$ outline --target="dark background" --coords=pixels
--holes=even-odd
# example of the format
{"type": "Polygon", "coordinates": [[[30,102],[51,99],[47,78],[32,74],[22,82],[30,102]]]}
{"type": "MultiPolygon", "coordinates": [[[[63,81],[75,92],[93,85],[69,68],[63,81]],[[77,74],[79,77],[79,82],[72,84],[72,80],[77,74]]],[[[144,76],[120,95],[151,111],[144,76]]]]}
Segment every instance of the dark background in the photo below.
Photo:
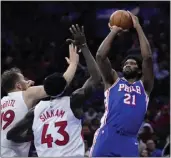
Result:
{"type": "MultiPolygon", "coordinates": [[[[34,80],[38,84],[42,84],[43,79],[49,74],[57,71],[60,72],[64,72],[68,65],[63,57],[68,56],[68,46],[64,41],[70,36],[69,27],[73,24],[79,24],[84,26],[88,44],[92,54],[95,56],[98,47],[109,32],[107,24],[110,16],[114,11],[119,9],[130,10],[137,8],[137,15],[151,46],[153,54],[155,81],[154,88],[150,98],[149,106],[144,123],[148,123],[154,131],[145,131],[139,134],[140,139],[146,144],[147,140],[153,139],[159,149],[162,149],[169,134],[170,124],[170,101],[169,97],[170,77],[170,23],[170,2],[152,2],[148,1],[144,2],[87,2],[89,1],[83,2],[42,2],[2,2],[1,9],[1,68],[2,72],[14,66],[19,67],[27,78],[34,80]]],[[[85,115],[83,121],[83,129],[84,139],[88,142],[88,146],[86,149],[87,155],[92,142],[94,132],[99,126],[99,121],[104,111],[103,100],[103,90],[101,87],[85,104],[85,115]]],[[[113,45],[111,52],[109,56],[113,67],[121,76],[121,63],[125,56],[130,53],[136,54],[140,52],[138,39],[135,31],[133,30],[118,39],[113,45]]],[[[71,86],[70,92],[78,88],[80,88],[88,77],[88,74],[84,59],[82,55],[80,55],[80,63],[83,67],[78,69],[76,76],[71,86]]],[[[5,94],[2,89],[2,96],[5,94]]]]}

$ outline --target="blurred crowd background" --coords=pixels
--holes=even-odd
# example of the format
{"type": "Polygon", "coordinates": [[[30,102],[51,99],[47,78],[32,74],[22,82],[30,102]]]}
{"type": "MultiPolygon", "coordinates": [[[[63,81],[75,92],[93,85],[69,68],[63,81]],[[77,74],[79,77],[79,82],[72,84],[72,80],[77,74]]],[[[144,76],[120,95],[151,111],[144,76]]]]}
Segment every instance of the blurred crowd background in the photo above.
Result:
{"type": "MultiPolygon", "coordinates": [[[[109,17],[114,11],[119,9],[132,10],[138,17],[145,33],[150,43],[153,54],[155,81],[153,92],[152,92],[148,109],[138,136],[139,142],[139,152],[142,157],[160,157],[163,148],[168,140],[170,141],[170,93],[170,46],[170,2],[148,2],[150,1],[142,2],[99,2],[54,2],[7,2],[1,2],[1,73],[5,70],[15,66],[20,68],[26,77],[35,81],[37,85],[42,83],[43,79],[48,75],[54,72],[64,72],[67,67],[64,57],[68,55],[68,46],[65,41],[70,36],[69,27],[73,24],[77,23],[84,26],[88,45],[94,57],[96,52],[102,41],[110,31],[107,25],[109,17]]],[[[103,95],[103,86],[99,88],[84,105],[83,130],[83,136],[85,141],[86,155],[88,157],[90,148],[92,144],[94,132],[99,127],[101,118],[104,112],[103,95]]],[[[118,38],[114,43],[110,54],[110,58],[113,67],[121,76],[121,65],[122,61],[127,54],[132,53],[136,54],[140,53],[140,48],[136,32],[130,29],[130,32],[118,38]]],[[[83,56],[80,54],[80,66],[68,93],[70,93],[74,90],[81,87],[85,81],[89,76],[83,56]]],[[[35,156],[34,145],[30,152],[30,156],[35,156]]],[[[2,92],[2,96],[6,95],[1,88],[2,92]]]]}

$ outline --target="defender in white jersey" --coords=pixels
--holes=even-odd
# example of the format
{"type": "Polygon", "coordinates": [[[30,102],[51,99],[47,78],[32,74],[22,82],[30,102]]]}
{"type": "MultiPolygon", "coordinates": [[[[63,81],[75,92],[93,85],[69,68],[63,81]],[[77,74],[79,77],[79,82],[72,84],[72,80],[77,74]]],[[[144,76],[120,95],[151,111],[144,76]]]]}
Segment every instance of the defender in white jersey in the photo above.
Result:
{"type": "Polygon", "coordinates": [[[7,132],[19,121],[23,118],[28,111],[28,108],[23,98],[22,91],[18,91],[20,92],[13,92],[8,94],[8,96],[3,97],[1,100],[1,126],[1,154],[4,156],[12,157],[15,156],[28,156],[28,154],[30,147],[30,142],[23,143],[19,144],[6,139],[7,132]]]}
{"type": "MultiPolygon", "coordinates": [[[[91,76],[81,88],[72,93],[71,97],[64,96],[59,98],[55,98],[49,101],[42,101],[36,105],[35,109],[31,109],[27,114],[24,119],[19,122],[15,127],[8,132],[8,138],[14,140],[21,137],[21,133],[30,128],[32,128],[34,136],[34,143],[39,157],[51,157],[74,156],[84,156],[85,151],[84,142],[81,135],[82,127],[81,123],[81,119],[83,115],[83,110],[82,106],[85,100],[87,100],[93,91],[94,87],[100,82],[101,78],[97,65],[90,52],[85,42],[85,38],[82,29],[81,34],[77,25],[76,24],[77,30],[74,25],[70,30],[75,31],[74,36],[77,35],[77,38],[81,38],[82,43],[79,47],[81,50],[86,60],[87,65],[91,76]]],[[[74,42],[77,40],[76,38],[74,42]]]]}
{"type": "MultiPolygon", "coordinates": [[[[20,156],[24,157],[28,157],[28,155],[30,147],[30,142],[23,143],[22,144],[20,139],[16,140],[17,143],[12,142],[11,140],[7,140],[7,132],[15,126],[18,121],[22,120],[30,108],[32,108],[35,103],[39,100],[48,96],[45,90],[49,92],[49,94],[57,94],[61,93],[66,86],[66,81],[68,85],[71,81],[75,73],[77,66],[78,60],[78,56],[76,52],[77,51],[73,51],[74,48],[70,45],[70,58],[71,62],[70,65],[65,73],[64,73],[63,77],[56,74],[56,73],[52,75],[47,77],[44,82],[44,85],[40,86],[36,86],[30,87],[35,83],[32,81],[25,81],[24,77],[19,69],[13,68],[4,72],[2,75],[2,80],[1,84],[4,89],[8,94],[8,96],[3,97],[1,100],[1,152],[1,156],[4,157],[13,157],[15,156],[20,157],[20,156]],[[59,87],[59,88],[53,91],[48,89],[52,88],[50,87],[59,87]]],[[[28,139],[30,139],[29,136],[28,139]]]]}
{"type": "Polygon", "coordinates": [[[72,103],[72,99],[69,98],[71,97],[61,97],[63,98],[58,98],[51,101],[42,101],[35,107],[34,114],[33,126],[32,127],[34,134],[34,143],[39,157],[58,156],[56,157],[69,156],[84,156],[85,148],[83,139],[81,135],[82,127],[81,120],[75,116],[70,106],[75,103],[72,103]],[[71,105],[70,104],[71,101],[71,105]]]}

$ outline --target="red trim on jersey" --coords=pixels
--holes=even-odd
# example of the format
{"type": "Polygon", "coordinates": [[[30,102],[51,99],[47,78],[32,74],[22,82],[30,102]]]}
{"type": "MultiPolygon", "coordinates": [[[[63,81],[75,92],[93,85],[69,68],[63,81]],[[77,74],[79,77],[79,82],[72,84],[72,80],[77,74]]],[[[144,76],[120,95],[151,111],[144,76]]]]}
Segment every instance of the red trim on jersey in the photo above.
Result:
{"type": "Polygon", "coordinates": [[[84,141],[84,136],[83,129],[81,131],[81,136],[84,141]]]}
{"type": "Polygon", "coordinates": [[[114,84],[105,91],[104,93],[107,93],[106,98],[107,101],[105,105],[105,113],[103,114],[106,114],[104,120],[103,125],[98,129],[97,130],[94,135],[93,143],[91,148],[89,157],[91,158],[92,156],[92,154],[96,141],[97,138],[100,130],[106,123],[108,112],[108,103],[110,91],[110,89],[117,85],[117,84],[120,80],[120,78],[118,77],[114,84]]]}

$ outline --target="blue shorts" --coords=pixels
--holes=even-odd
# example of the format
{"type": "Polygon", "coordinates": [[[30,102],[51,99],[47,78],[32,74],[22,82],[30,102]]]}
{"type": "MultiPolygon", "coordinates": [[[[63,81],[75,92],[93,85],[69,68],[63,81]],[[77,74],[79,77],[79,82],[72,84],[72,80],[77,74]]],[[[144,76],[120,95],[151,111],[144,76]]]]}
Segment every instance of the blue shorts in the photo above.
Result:
{"type": "Polygon", "coordinates": [[[91,150],[90,157],[137,157],[139,156],[138,147],[138,142],[136,136],[130,136],[124,135],[120,133],[113,127],[110,127],[106,126],[102,128],[97,130],[95,134],[93,144],[91,150]]]}

